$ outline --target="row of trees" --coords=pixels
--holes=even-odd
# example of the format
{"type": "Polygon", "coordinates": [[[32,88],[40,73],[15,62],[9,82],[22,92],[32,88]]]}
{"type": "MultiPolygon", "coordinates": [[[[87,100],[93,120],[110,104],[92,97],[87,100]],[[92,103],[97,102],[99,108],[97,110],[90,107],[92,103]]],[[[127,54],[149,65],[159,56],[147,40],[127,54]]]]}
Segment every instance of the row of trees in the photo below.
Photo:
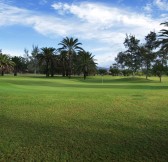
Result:
{"type": "Polygon", "coordinates": [[[9,71],[12,70],[15,64],[8,55],[2,54],[2,52],[0,49],[0,67],[1,75],[3,76],[5,71],[9,71]]]}
{"type": "MultiPolygon", "coordinates": [[[[81,47],[82,45],[77,39],[65,37],[59,44],[58,50],[52,47],[44,47],[39,49],[38,46],[33,46],[31,53],[26,49],[24,51],[24,57],[18,56],[9,57],[9,55],[3,54],[0,50],[0,69],[1,75],[4,75],[4,72],[14,71],[14,75],[16,76],[18,72],[42,73],[46,73],[46,77],[52,76],[52,77],[56,74],[62,74],[62,76],[67,76],[71,79],[71,75],[79,75],[83,74],[84,79],[86,79],[86,76],[90,74],[96,74],[97,70],[95,60],[93,55],[89,52],[87,52],[81,47]]],[[[167,67],[168,59],[168,29],[163,29],[157,34],[154,32],[150,32],[145,38],[144,44],[139,41],[134,35],[126,35],[124,43],[126,50],[118,53],[117,57],[115,59],[116,63],[115,63],[110,67],[110,71],[112,75],[134,75],[138,73],[144,73],[147,80],[149,75],[155,75],[159,76],[161,82],[162,74],[167,74],[168,70],[168,65],[167,67]]],[[[98,69],[99,73],[103,74],[106,70],[102,69],[98,69]]],[[[160,24],[168,28],[168,22],[160,24]]]]}
{"type": "MultiPolygon", "coordinates": [[[[134,74],[138,72],[142,72],[146,74],[146,79],[148,79],[148,76],[151,74],[157,75],[160,79],[161,82],[161,79],[162,75],[168,72],[168,65],[167,67],[168,59],[168,30],[166,29],[162,29],[158,34],[158,36],[155,32],[151,32],[145,37],[145,41],[144,43],[140,43],[140,39],[139,41],[134,35],[126,35],[126,37],[124,43],[126,50],[118,53],[117,57],[115,59],[116,63],[112,66],[111,65],[110,70],[113,75],[117,75],[121,73],[122,71],[123,75],[129,75],[131,72],[133,76],[134,74]]],[[[167,22],[160,24],[165,26],[168,27],[168,22],[167,22]]]]}
{"type": "Polygon", "coordinates": [[[1,50],[0,55],[0,67],[1,75],[4,75],[4,72],[8,72],[12,70],[14,71],[14,75],[16,76],[18,72],[28,72],[41,73],[45,73],[47,77],[51,76],[52,77],[56,74],[62,74],[62,76],[67,76],[71,79],[71,75],[79,75],[83,74],[84,79],[86,79],[86,76],[90,74],[95,74],[96,72],[96,65],[94,57],[90,52],[86,52],[81,46],[82,44],[77,39],[65,37],[59,44],[60,48],[56,49],[52,47],[44,47],[40,49],[39,50],[38,46],[33,46],[33,48],[30,55],[29,56],[29,52],[26,48],[24,51],[24,57],[19,56],[9,57],[9,55],[4,54],[3,55],[1,50]]]}

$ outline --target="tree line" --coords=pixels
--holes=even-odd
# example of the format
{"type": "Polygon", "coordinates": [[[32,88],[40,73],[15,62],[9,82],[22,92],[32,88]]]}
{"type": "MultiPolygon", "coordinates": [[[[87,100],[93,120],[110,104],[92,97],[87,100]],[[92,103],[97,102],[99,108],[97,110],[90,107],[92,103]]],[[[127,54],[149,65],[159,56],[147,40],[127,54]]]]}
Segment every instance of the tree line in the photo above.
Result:
{"type": "Polygon", "coordinates": [[[2,51],[0,51],[0,67],[1,75],[3,76],[5,72],[9,72],[12,71],[14,72],[14,76],[17,76],[17,73],[27,73],[25,72],[34,73],[45,73],[47,77],[51,76],[52,77],[56,74],[60,74],[64,77],[65,76],[71,78],[72,75],[83,75],[83,76],[85,80],[87,76],[91,74],[95,74],[96,72],[96,64],[94,57],[91,53],[86,51],[81,47],[82,43],[79,42],[78,39],[70,38],[66,37],[57,45],[61,46],[57,49],[52,47],[48,47],[38,48],[38,46],[33,46],[31,53],[30,55],[29,52],[26,48],[24,51],[24,57],[19,56],[15,56],[11,57],[10,56],[6,54],[2,54],[2,51]]]}
{"type": "MultiPolygon", "coordinates": [[[[146,36],[145,35],[145,39],[144,43],[140,43],[140,39],[139,41],[134,35],[126,35],[126,37],[124,43],[126,50],[124,51],[119,52],[116,58],[115,59],[115,63],[110,67],[110,71],[112,75],[123,75],[128,76],[126,75],[144,74],[146,75],[146,79],[148,79],[148,76],[153,75],[157,76],[160,78],[160,82],[161,82],[161,78],[163,74],[164,74],[168,75],[168,30],[166,29],[161,29],[157,35],[156,32],[152,31],[146,36]]],[[[163,25],[168,28],[168,22],[161,23],[161,25],[163,25]]]]}
{"type": "MultiPolygon", "coordinates": [[[[83,75],[84,79],[89,75],[94,75],[97,73],[104,74],[108,71],[105,69],[98,69],[94,57],[92,53],[85,51],[81,46],[83,45],[77,39],[65,37],[59,44],[59,48],[47,47],[39,48],[33,45],[31,53],[26,49],[24,51],[24,57],[19,56],[15,56],[11,57],[7,54],[3,54],[0,49],[0,70],[2,77],[6,71],[7,72],[13,71],[15,76],[17,76],[17,73],[45,73],[47,77],[51,76],[52,77],[57,74],[71,78],[72,75],[83,75]]],[[[110,67],[110,71],[111,75],[122,75],[126,76],[131,75],[140,75],[145,74],[147,80],[150,75],[158,76],[161,82],[162,74],[168,74],[168,29],[161,29],[158,34],[154,31],[151,31],[145,38],[143,43],[133,35],[127,35],[124,41],[124,45],[126,50],[118,53],[115,59],[115,63],[110,67]]],[[[168,28],[168,21],[160,24],[168,28]]]]}

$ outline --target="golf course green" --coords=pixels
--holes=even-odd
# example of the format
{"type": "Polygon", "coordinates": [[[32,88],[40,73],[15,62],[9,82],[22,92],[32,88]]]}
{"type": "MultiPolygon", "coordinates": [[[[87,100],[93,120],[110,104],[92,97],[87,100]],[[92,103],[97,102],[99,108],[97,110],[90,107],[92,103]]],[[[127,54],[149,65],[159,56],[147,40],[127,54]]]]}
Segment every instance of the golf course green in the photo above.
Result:
{"type": "Polygon", "coordinates": [[[147,80],[143,77],[123,77],[99,76],[89,77],[85,80],[81,77],[64,78],[59,76],[51,78],[47,78],[42,75],[20,75],[16,77],[10,75],[0,76],[0,162],[43,161],[66,161],[70,162],[95,161],[144,162],[152,162],[157,161],[164,162],[168,162],[168,77],[163,77],[161,84],[157,77],[151,77],[147,80]]]}

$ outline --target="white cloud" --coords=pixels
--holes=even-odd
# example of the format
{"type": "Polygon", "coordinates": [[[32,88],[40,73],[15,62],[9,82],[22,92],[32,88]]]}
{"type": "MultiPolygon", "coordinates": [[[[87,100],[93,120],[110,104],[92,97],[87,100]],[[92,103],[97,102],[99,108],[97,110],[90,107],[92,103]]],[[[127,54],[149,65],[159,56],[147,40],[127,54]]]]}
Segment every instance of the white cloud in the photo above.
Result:
{"type": "Polygon", "coordinates": [[[0,4],[1,8],[0,17],[1,21],[0,22],[0,26],[15,25],[15,24],[24,25],[32,27],[38,32],[44,35],[50,35],[54,36],[58,35],[65,36],[69,30],[66,23],[60,19],[61,18],[45,15],[41,15],[35,12],[30,11],[25,9],[20,9],[20,8],[7,5],[4,4],[0,4]]]}
{"type": "Polygon", "coordinates": [[[54,3],[52,6],[54,9],[60,11],[65,14],[68,13],[69,13],[80,19],[82,21],[88,22],[88,23],[96,25],[95,27],[99,27],[107,29],[117,25],[124,25],[143,26],[148,20],[149,22],[148,17],[145,17],[144,15],[131,12],[121,9],[113,7],[110,7],[100,4],[91,3],[85,2],[78,4],[72,4],[62,3],[58,2],[60,3],[54,3]]]}
{"type": "Polygon", "coordinates": [[[145,28],[145,27],[150,30],[154,26],[158,27],[157,24],[158,22],[153,20],[147,16],[134,12],[121,9],[113,7],[106,6],[101,4],[97,4],[93,3],[83,2],[84,3],[76,4],[56,3],[52,5],[58,12],[60,11],[64,12],[64,15],[68,13],[73,15],[74,17],[78,18],[78,21],[84,22],[89,24],[89,25],[94,27],[94,29],[104,31],[110,30],[114,28],[120,28],[116,30],[121,30],[127,28],[139,28],[137,27],[145,28]]]}
{"type": "Polygon", "coordinates": [[[161,14],[161,17],[166,19],[165,20],[166,22],[168,15],[168,14],[161,14]]]}
{"type": "Polygon", "coordinates": [[[11,25],[23,25],[31,27],[38,32],[46,36],[52,37],[63,36],[61,37],[70,36],[78,37],[81,41],[85,40],[90,41],[90,51],[95,55],[98,60],[98,62],[104,65],[109,62],[112,62],[117,53],[122,50],[123,43],[126,33],[136,35],[139,39],[143,39],[145,35],[149,33],[150,31],[156,29],[156,31],[160,30],[160,25],[159,25],[162,21],[155,20],[145,15],[130,11],[98,3],[89,3],[89,2],[74,4],[63,3],[59,2],[60,3],[54,3],[52,6],[56,11],[55,15],[46,15],[32,11],[0,3],[0,26],[11,25]]]}
{"type": "Polygon", "coordinates": [[[53,3],[52,7],[57,10],[62,9],[63,9],[63,3],[59,2],[54,4],[53,3]]]}
{"type": "Polygon", "coordinates": [[[165,0],[155,0],[154,3],[159,9],[168,11],[168,2],[165,0]]]}
{"type": "Polygon", "coordinates": [[[143,8],[147,13],[152,13],[153,9],[152,11],[152,7],[153,7],[151,3],[146,4],[143,8]]]}
{"type": "Polygon", "coordinates": [[[58,13],[70,14],[70,16],[74,18],[80,22],[80,29],[76,29],[76,33],[80,33],[81,36],[85,38],[89,38],[96,39],[103,42],[114,43],[119,43],[123,42],[126,33],[131,33],[141,38],[145,36],[150,30],[154,30],[156,28],[157,30],[161,29],[159,24],[161,23],[156,20],[154,20],[149,17],[142,14],[138,14],[138,13],[121,9],[96,3],[92,3],[84,2],[83,3],[75,4],[59,3],[55,3],[51,6],[58,11],[58,13]]]}

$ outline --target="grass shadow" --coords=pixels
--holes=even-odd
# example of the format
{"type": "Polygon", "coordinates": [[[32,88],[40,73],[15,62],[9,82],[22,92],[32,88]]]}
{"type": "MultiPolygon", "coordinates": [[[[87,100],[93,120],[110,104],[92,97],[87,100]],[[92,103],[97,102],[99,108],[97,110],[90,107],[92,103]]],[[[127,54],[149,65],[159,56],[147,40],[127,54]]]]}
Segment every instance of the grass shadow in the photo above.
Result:
{"type": "MultiPolygon", "coordinates": [[[[71,76],[71,78],[69,79],[69,77],[63,77],[60,75],[56,75],[53,77],[47,77],[44,75],[35,75],[29,74],[31,75],[21,75],[18,77],[28,78],[32,78],[47,79],[51,80],[56,79],[60,80],[59,79],[63,80],[62,79],[66,80],[74,80],[84,83],[102,83],[102,77],[100,76],[88,76],[85,81],[83,78],[83,76],[71,76]]],[[[103,78],[103,82],[106,83],[157,83],[160,81],[158,80],[159,81],[148,79],[147,79],[140,77],[119,77],[121,78],[110,76],[112,77],[108,76],[104,76],[103,78]]]]}
{"type": "MultiPolygon", "coordinates": [[[[164,126],[166,124],[160,121],[154,120],[150,121],[152,124],[146,127],[129,126],[125,124],[117,123],[106,124],[101,122],[97,122],[86,120],[73,120],[74,124],[68,127],[58,125],[38,123],[38,122],[25,121],[17,119],[11,119],[4,116],[0,118],[1,124],[0,130],[1,130],[0,138],[1,142],[0,153],[0,161],[61,161],[130,161],[167,161],[167,147],[168,141],[166,137],[166,130],[161,127],[154,127],[154,124],[158,125],[159,124],[164,126]]],[[[146,120],[143,120],[142,124],[146,124],[146,120]]]]}
{"type": "Polygon", "coordinates": [[[73,83],[73,84],[65,82],[64,83],[60,82],[52,82],[49,80],[3,80],[6,82],[13,85],[31,86],[33,86],[40,87],[38,86],[47,87],[53,87],[58,88],[56,87],[73,88],[82,88],[99,89],[132,89],[155,90],[167,90],[168,88],[168,86],[158,84],[154,85],[144,84],[111,84],[83,84],[73,83]]]}

